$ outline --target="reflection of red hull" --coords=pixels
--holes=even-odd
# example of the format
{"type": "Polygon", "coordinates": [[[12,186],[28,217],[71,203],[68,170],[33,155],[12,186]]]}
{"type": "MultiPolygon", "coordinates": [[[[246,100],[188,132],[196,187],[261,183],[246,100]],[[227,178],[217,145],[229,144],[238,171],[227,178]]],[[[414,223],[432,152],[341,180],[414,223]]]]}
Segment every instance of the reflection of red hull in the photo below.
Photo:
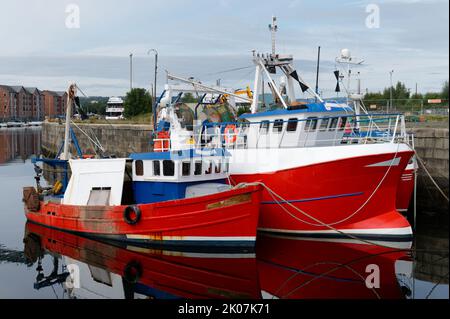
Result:
{"type": "Polygon", "coordinates": [[[44,227],[31,223],[27,223],[27,236],[31,233],[36,235],[40,238],[41,248],[49,252],[61,255],[127,278],[126,270],[129,265],[139,265],[142,271],[137,283],[152,288],[148,291],[159,291],[175,297],[190,298],[260,298],[260,292],[257,285],[256,261],[254,254],[240,255],[227,254],[222,257],[220,255],[175,253],[166,251],[145,249],[128,247],[128,249],[122,248],[44,227]]]}
{"type": "Polygon", "coordinates": [[[330,298],[347,299],[355,298],[360,299],[394,299],[403,298],[395,273],[395,260],[407,258],[406,251],[402,251],[359,243],[352,243],[325,241],[302,240],[265,235],[259,239],[258,246],[264,249],[257,249],[260,284],[264,296],[270,298],[305,299],[326,299],[330,298]],[[370,273],[366,272],[367,265],[378,265],[380,272],[380,289],[367,289],[366,280],[370,273]]]}
{"type": "Polygon", "coordinates": [[[255,243],[260,204],[260,188],[252,186],[202,197],[149,204],[138,205],[142,215],[140,221],[133,226],[124,221],[124,211],[127,206],[103,207],[73,206],[42,202],[38,213],[27,210],[26,217],[32,222],[58,229],[95,237],[101,237],[138,244],[152,244],[192,246],[238,246],[253,247],[255,243]]]}
{"type": "MultiPolygon", "coordinates": [[[[285,199],[322,222],[344,231],[367,238],[404,239],[409,240],[412,236],[410,226],[406,219],[396,211],[395,204],[398,181],[413,152],[406,151],[395,154],[382,154],[350,158],[278,171],[274,173],[254,174],[250,175],[236,174],[231,177],[236,183],[257,181],[261,181],[285,199]],[[401,160],[397,165],[388,167],[395,156],[401,160]]],[[[338,234],[327,227],[294,210],[285,203],[284,207],[298,218],[294,218],[281,209],[268,192],[264,190],[259,226],[260,230],[301,235],[334,237],[338,234]]]]}
{"type": "Polygon", "coordinates": [[[414,191],[415,175],[415,169],[406,169],[401,176],[398,186],[397,197],[397,201],[396,206],[399,211],[404,212],[408,210],[411,199],[414,191]]]}

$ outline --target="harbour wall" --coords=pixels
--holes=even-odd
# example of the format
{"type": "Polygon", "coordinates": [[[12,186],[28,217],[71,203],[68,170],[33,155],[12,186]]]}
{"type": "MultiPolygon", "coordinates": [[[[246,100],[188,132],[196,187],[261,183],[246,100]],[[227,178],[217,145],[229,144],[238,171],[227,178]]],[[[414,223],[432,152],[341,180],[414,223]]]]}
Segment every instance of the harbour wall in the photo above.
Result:
{"type": "MultiPolygon", "coordinates": [[[[415,135],[415,148],[418,155],[421,158],[432,177],[448,197],[449,193],[449,128],[417,127],[413,128],[407,130],[415,135]]],[[[437,210],[448,212],[448,203],[436,189],[436,187],[432,182],[421,165],[419,163],[418,180],[417,186],[418,190],[418,205],[422,210],[433,212],[437,210]]]]}
{"type": "MultiPolygon", "coordinates": [[[[95,148],[94,144],[91,140],[97,138],[107,155],[114,155],[118,157],[127,157],[130,153],[139,152],[148,152],[152,151],[152,142],[151,137],[153,129],[152,125],[129,125],[107,124],[77,124],[78,127],[72,125],[75,135],[84,154],[95,154],[95,148]],[[84,131],[90,138],[83,133],[84,131]]],[[[42,129],[42,150],[45,155],[55,155],[60,148],[64,139],[64,134],[65,128],[64,124],[49,122],[44,122],[42,129]]],[[[73,145],[71,145],[73,153],[73,145]]]]}

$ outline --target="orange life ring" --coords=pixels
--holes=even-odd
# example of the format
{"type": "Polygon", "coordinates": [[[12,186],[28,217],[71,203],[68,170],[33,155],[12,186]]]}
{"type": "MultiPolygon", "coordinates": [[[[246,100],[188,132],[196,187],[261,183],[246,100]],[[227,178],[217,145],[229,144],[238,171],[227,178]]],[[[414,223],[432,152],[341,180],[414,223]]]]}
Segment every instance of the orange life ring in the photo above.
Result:
{"type": "Polygon", "coordinates": [[[237,126],[229,124],[231,125],[227,125],[224,131],[224,134],[225,140],[228,144],[232,144],[236,142],[238,132],[236,127],[237,126]],[[232,135],[230,137],[230,130],[232,135]]]}

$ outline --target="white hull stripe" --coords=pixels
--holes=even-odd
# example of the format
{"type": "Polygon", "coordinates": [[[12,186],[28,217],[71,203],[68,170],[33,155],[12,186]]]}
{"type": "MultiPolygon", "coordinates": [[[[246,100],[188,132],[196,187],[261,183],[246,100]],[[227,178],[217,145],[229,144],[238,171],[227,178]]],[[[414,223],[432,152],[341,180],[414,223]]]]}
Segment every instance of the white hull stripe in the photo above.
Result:
{"type": "Polygon", "coordinates": [[[398,166],[400,163],[401,158],[395,158],[390,160],[377,163],[365,166],[368,167],[383,167],[398,166]]]}
{"type": "MultiPolygon", "coordinates": [[[[402,228],[389,228],[367,229],[338,229],[338,230],[347,234],[364,234],[371,235],[369,234],[390,235],[412,235],[412,231],[411,227],[404,227],[402,228]]],[[[289,234],[287,233],[298,234],[341,234],[334,230],[318,230],[310,231],[288,230],[279,229],[263,228],[257,229],[261,231],[282,233],[289,234]]]]}
{"type": "Polygon", "coordinates": [[[256,237],[251,236],[239,237],[233,237],[229,236],[225,237],[217,237],[213,236],[209,237],[203,236],[167,236],[157,237],[149,235],[126,235],[127,239],[134,240],[144,240],[167,241],[255,241],[256,237]]]}

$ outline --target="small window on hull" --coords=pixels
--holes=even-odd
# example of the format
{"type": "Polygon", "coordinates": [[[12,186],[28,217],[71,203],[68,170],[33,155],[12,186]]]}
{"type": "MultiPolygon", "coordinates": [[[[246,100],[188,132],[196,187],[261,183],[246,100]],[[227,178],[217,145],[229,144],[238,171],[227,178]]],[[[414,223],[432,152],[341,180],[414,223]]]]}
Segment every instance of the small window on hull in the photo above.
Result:
{"type": "Polygon", "coordinates": [[[169,160],[165,160],[164,162],[163,160],[163,172],[164,176],[174,176],[175,174],[175,165],[174,161],[169,160]]]}
{"type": "Polygon", "coordinates": [[[308,118],[307,122],[306,120],[305,131],[310,132],[315,131],[317,129],[318,119],[316,118],[308,118]]]}
{"type": "Polygon", "coordinates": [[[283,128],[283,124],[284,124],[283,120],[279,119],[280,120],[275,120],[274,123],[273,128],[273,132],[278,133],[282,132],[283,128]]]}
{"type": "Polygon", "coordinates": [[[337,126],[339,118],[333,118],[331,119],[331,123],[329,129],[330,130],[335,130],[337,126]]]}
{"type": "Polygon", "coordinates": [[[340,117],[339,131],[343,131],[345,128],[347,123],[347,119],[346,117],[342,117],[341,119],[340,117]]]}
{"type": "Polygon", "coordinates": [[[153,175],[155,176],[159,176],[161,175],[160,162],[161,161],[153,161],[153,175]]]}
{"type": "Polygon", "coordinates": [[[210,175],[208,174],[212,174],[212,162],[205,162],[205,174],[210,175]]]}
{"type": "Polygon", "coordinates": [[[190,176],[191,172],[191,163],[189,162],[183,162],[182,165],[182,175],[185,176],[190,176]]]}
{"type": "Polygon", "coordinates": [[[202,175],[202,163],[201,161],[197,161],[196,163],[195,161],[195,168],[194,175],[198,176],[201,175],[202,175]]]}
{"type": "Polygon", "coordinates": [[[214,164],[215,168],[215,172],[216,174],[220,174],[221,172],[221,162],[215,162],[214,164]]]}
{"type": "Polygon", "coordinates": [[[298,124],[298,120],[297,118],[293,118],[288,120],[287,128],[287,132],[295,132],[297,129],[298,124]]]}
{"type": "Polygon", "coordinates": [[[267,134],[269,130],[269,128],[270,122],[268,121],[262,121],[260,127],[260,134],[267,134]]]}
{"type": "Polygon", "coordinates": [[[144,174],[144,168],[143,161],[141,160],[139,160],[135,162],[135,168],[136,176],[143,176],[144,174]]]}
{"type": "Polygon", "coordinates": [[[321,122],[319,130],[322,131],[327,131],[330,120],[329,118],[325,118],[327,119],[322,119],[321,122]]]}

